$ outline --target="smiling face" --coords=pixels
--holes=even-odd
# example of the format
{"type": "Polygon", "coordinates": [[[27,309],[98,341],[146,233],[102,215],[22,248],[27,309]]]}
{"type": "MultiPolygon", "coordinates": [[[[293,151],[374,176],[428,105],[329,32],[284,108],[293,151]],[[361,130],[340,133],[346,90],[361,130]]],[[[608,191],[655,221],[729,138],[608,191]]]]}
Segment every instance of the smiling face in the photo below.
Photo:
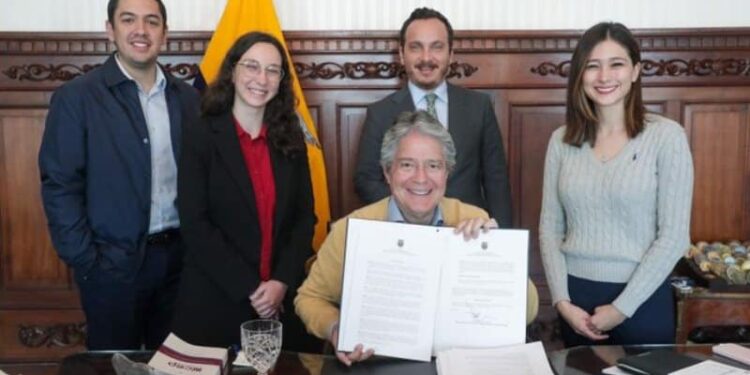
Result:
{"type": "Polygon", "coordinates": [[[384,174],[390,186],[391,193],[404,217],[409,223],[424,224],[429,223],[440,200],[444,196],[448,174],[443,149],[439,141],[432,137],[423,134],[417,131],[411,131],[399,141],[392,164],[389,169],[384,169],[384,174]]]}
{"type": "Polygon", "coordinates": [[[586,63],[582,77],[584,93],[599,109],[612,106],[624,106],[625,100],[630,92],[633,83],[639,78],[640,64],[633,64],[625,48],[609,38],[598,43],[593,49],[586,63]]]}
{"type": "Polygon", "coordinates": [[[424,90],[431,90],[438,86],[446,76],[452,56],[452,51],[448,39],[448,32],[446,26],[436,18],[414,20],[406,29],[403,46],[400,51],[400,58],[410,81],[424,90]]]}
{"type": "Polygon", "coordinates": [[[256,42],[243,54],[234,68],[233,79],[235,87],[235,95],[234,106],[240,105],[258,108],[263,108],[278,93],[280,81],[283,76],[282,59],[278,50],[272,44],[264,42],[256,42]]]}
{"type": "Polygon", "coordinates": [[[108,20],[106,24],[108,39],[116,45],[120,62],[129,71],[146,71],[155,67],[160,48],[165,44],[167,28],[156,0],[120,0],[115,11],[112,24],[108,20]]]}

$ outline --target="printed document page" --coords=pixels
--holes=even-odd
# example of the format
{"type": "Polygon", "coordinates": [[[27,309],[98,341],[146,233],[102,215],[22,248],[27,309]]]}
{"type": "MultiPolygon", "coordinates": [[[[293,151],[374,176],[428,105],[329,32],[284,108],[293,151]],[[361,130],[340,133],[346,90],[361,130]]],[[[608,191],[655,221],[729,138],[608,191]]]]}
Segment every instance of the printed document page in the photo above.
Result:
{"type": "Polygon", "coordinates": [[[541,342],[488,349],[451,349],[439,352],[437,358],[437,375],[480,374],[503,374],[526,375],[554,375],[541,342]]]}
{"type": "Polygon", "coordinates": [[[376,221],[348,219],[338,346],[339,351],[351,351],[359,342],[366,348],[371,348],[379,355],[425,361],[429,361],[433,342],[433,331],[439,283],[440,265],[446,244],[441,238],[454,229],[376,221]]]}
{"type": "Polygon", "coordinates": [[[703,375],[707,374],[718,375],[750,375],[750,370],[745,370],[711,360],[707,360],[695,365],[670,373],[673,375],[703,375]]]}
{"type": "Polygon", "coordinates": [[[448,250],[443,263],[435,332],[434,353],[451,347],[476,348],[485,348],[524,343],[526,331],[526,307],[528,275],[528,230],[492,230],[482,234],[476,239],[465,241],[462,236],[449,236],[447,240],[448,250]]]}

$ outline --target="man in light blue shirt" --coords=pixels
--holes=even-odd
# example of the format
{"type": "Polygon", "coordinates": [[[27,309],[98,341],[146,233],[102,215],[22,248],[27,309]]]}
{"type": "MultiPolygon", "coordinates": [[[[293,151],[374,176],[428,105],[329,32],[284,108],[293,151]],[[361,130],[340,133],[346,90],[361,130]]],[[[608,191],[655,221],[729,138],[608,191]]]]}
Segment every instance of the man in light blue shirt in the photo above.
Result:
{"type": "Polygon", "coordinates": [[[87,346],[89,350],[157,348],[168,333],[182,265],[183,248],[179,233],[179,221],[175,205],[176,191],[177,161],[180,149],[182,123],[198,118],[199,95],[192,87],[164,73],[157,63],[158,52],[166,41],[166,9],[160,0],[109,0],[107,34],[118,50],[101,66],[59,88],[52,97],[39,156],[43,202],[53,244],[59,255],[74,271],[87,324],[87,346]]]}

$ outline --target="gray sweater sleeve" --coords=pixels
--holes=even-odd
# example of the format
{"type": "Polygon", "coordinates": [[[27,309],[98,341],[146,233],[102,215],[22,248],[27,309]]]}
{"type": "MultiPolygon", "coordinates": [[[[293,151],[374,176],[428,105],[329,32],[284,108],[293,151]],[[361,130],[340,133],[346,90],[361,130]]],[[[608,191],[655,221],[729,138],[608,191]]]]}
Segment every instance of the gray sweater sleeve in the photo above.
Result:
{"type": "Polygon", "coordinates": [[[560,300],[570,300],[567,283],[567,268],[566,261],[561,249],[566,230],[565,214],[558,195],[558,180],[562,162],[562,135],[565,129],[561,127],[554,132],[549,141],[545,161],[543,183],[543,191],[542,207],[540,216],[539,233],[542,260],[548,284],[551,294],[553,307],[560,300]]]}
{"type": "Polygon", "coordinates": [[[653,293],[669,274],[678,260],[688,248],[690,239],[689,233],[693,186],[693,167],[692,158],[684,130],[679,125],[665,129],[657,161],[657,236],[643,257],[623,292],[612,303],[617,309],[628,317],[632,316],[640,305],[653,293]]]}

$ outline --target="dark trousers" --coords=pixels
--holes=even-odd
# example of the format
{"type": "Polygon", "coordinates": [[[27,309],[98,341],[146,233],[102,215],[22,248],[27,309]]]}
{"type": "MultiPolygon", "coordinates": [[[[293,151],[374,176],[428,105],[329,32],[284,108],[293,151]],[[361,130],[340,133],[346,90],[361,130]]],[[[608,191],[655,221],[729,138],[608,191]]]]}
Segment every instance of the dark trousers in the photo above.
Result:
{"type": "Polygon", "coordinates": [[[168,334],[178,287],[183,258],[183,246],[178,235],[166,243],[150,244],[146,246],[144,261],[134,281],[123,281],[121,277],[108,270],[96,265],[86,274],[76,276],[87,324],[87,349],[92,350],[106,350],[139,349],[144,345],[146,349],[156,349],[164,340],[168,334]]]}
{"type": "MultiPolygon", "coordinates": [[[[564,319],[560,318],[562,338],[566,347],[571,347],[581,345],[621,345],[644,344],[673,344],[675,339],[675,324],[674,297],[669,283],[666,279],[657,289],[636,311],[632,317],[627,319],[608,333],[610,338],[602,341],[592,341],[576,333],[567,323],[564,319]]],[[[568,275],[568,288],[572,303],[593,315],[595,307],[612,303],[625,287],[626,283],[612,283],[592,281],[568,275]]]]}

